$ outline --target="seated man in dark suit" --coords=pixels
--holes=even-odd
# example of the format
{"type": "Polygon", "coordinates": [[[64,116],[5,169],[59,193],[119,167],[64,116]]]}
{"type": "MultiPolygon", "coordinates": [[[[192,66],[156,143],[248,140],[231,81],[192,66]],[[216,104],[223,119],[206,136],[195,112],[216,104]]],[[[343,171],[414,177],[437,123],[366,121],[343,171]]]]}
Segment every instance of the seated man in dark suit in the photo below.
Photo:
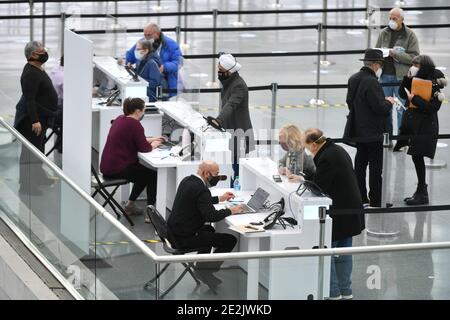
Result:
{"type": "MultiPolygon", "coordinates": [[[[214,228],[209,225],[205,225],[206,222],[217,222],[232,214],[241,213],[243,210],[241,206],[235,206],[229,209],[216,210],[213,204],[234,198],[234,194],[230,192],[225,193],[219,197],[212,197],[208,188],[216,185],[220,179],[219,175],[219,167],[216,162],[206,161],[199,165],[197,173],[184,178],[179,185],[174,202],[173,208],[168,220],[169,234],[182,249],[193,248],[205,248],[198,253],[211,253],[211,248],[215,248],[214,253],[221,253],[232,252],[237,240],[233,235],[224,233],[216,233],[214,228]]],[[[212,261],[210,262],[197,262],[194,270],[198,278],[210,287],[215,287],[223,282],[212,274],[219,270],[223,261],[212,261]]]]}

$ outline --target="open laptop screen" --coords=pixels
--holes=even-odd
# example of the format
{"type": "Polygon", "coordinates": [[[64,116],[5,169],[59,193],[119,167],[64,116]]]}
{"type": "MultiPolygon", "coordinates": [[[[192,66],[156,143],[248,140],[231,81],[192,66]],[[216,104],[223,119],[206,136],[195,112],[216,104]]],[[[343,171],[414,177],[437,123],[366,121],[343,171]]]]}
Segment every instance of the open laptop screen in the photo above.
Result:
{"type": "Polygon", "coordinates": [[[259,210],[259,209],[263,208],[264,203],[267,199],[269,197],[269,193],[268,193],[264,190],[262,188],[258,188],[255,193],[251,198],[247,204],[249,206],[255,210],[259,210]]]}

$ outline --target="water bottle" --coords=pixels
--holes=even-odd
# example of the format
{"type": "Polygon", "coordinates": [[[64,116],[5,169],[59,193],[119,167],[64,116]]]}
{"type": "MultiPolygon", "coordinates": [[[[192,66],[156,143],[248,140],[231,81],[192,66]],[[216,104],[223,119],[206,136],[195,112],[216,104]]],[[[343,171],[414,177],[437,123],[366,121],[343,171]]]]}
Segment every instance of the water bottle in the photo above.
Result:
{"type": "Polygon", "coordinates": [[[239,190],[240,191],[241,188],[239,180],[239,176],[236,176],[234,181],[233,183],[233,187],[236,194],[239,190]]]}

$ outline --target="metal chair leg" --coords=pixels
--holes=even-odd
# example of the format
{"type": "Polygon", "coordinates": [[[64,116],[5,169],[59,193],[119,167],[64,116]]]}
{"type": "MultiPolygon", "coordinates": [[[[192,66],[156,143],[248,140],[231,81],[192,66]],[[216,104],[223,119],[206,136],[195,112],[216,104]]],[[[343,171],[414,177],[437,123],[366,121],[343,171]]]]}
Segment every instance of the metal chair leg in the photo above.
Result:
{"type": "Polygon", "coordinates": [[[161,299],[171,291],[182,279],[186,274],[188,271],[188,269],[185,269],[176,280],[172,284],[169,288],[164,291],[160,296],[161,299]]]}
{"type": "Polygon", "coordinates": [[[148,281],[145,286],[148,286],[146,285],[152,283],[164,273],[168,267],[169,267],[170,263],[167,263],[160,272],[156,275],[155,276],[155,277],[148,281]]]}
{"type": "MultiPolygon", "coordinates": [[[[111,207],[116,215],[118,220],[120,220],[121,216],[117,211],[117,210],[114,205],[111,205],[111,207]]],[[[96,190],[96,192],[98,192],[104,199],[108,199],[108,196],[104,194],[102,190],[100,189],[96,190]]],[[[102,206],[104,207],[107,205],[105,204],[102,206]]]]}

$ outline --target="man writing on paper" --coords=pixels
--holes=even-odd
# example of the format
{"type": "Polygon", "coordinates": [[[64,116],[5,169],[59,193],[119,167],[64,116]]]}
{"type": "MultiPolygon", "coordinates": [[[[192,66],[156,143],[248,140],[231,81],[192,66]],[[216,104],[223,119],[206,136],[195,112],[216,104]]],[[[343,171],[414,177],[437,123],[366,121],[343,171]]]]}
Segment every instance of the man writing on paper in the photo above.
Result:
{"type": "Polygon", "coordinates": [[[401,135],[414,135],[409,141],[399,140],[397,144],[401,146],[409,145],[408,154],[412,156],[418,179],[418,183],[416,191],[412,197],[407,197],[404,200],[407,205],[420,205],[429,203],[425,173],[426,175],[424,157],[434,158],[437,142],[436,136],[439,132],[439,126],[437,113],[444,99],[443,95],[440,91],[447,83],[446,79],[441,71],[436,69],[434,63],[430,57],[426,55],[419,55],[412,60],[413,64],[408,73],[404,78],[399,91],[400,96],[406,99],[408,108],[405,112],[401,127],[400,128],[401,135]],[[415,88],[414,80],[418,80],[418,85],[424,86],[421,88],[415,88]]]}
{"type": "MultiPolygon", "coordinates": [[[[302,138],[302,143],[305,147],[314,157],[314,162],[316,166],[316,171],[313,177],[313,181],[332,199],[333,203],[330,209],[346,210],[357,209],[362,209],[362,203],[357,180],[354,172],[351,158],[346,151],[328,138],[326,138],[321,130],[316,128],[311,128],[306,131],[302,138]]],[[[353,299],[351,283],[352,263],[352,255],[344,255],[334,256],[333,254],[332,258],[330,278],[330,300],[353,299]]],[[[337,214],[329,213],[332,220],[332,248],[352,247],[352,237],[361,233],[365,228],[364,214],[337,214]]]]}
{"type": "MultiPolygon", "coordinates": [[[[217,210],[214,208],[214,204],[220,202],[227,201],[234,198],[234,194],[230,192],[225,193],[219,197],[212,197],[208,188],[216,185],[224,176],[219,176],[219,168],[218,164],[212,161],[204,161],[199,165],[197,173],[184,178],[179,185],[175,198],[172,211],[168,219],[168,225],[170,234],[174,239],[176,243],[184,249],[191,248],[205,248],[198,253],[211,253],[211,248],[215,248],[214,253],[220,253],[231,252],[236,244],[237,240],[233,235],[224,233],[216,233],[214,228],[209,225],[205,225],[206,222],[216,222],[222,220],[229,215],[243,212],[243,208],[239,205],[227,209],[217,210]]],[[[198,278],[214,290],[222,281],[212,274],[218,271],[223,261],[213,261],[211,262],[197,262],[194,270],[198,278]]]]}
{"type": "MultiPolygon", "coordinates": [[[[384,61],[384,65],[382,74],[380,78],[380,83],[385,84],[393,84],[396,86],[383,86],[384,96],[399,96],[398,90],[401,80],[406,74],[411,64],[412,59],[419,54],[419,46],[417,38],[414,32],[404,24],[404,11],[400,8],[393,8],[389,13],[389,23],[387,27],[382,30],[376,43],[376,48],[389,48],[389,56],[384,61]]],[[[397,108],[397,123],[399,129],[403,113],[403,108],[397,108]]],[[[398,147],[393,150],[398,152],[398,147]]],[[[404,100],[400,101],[405,104],[404,100]]]]}

